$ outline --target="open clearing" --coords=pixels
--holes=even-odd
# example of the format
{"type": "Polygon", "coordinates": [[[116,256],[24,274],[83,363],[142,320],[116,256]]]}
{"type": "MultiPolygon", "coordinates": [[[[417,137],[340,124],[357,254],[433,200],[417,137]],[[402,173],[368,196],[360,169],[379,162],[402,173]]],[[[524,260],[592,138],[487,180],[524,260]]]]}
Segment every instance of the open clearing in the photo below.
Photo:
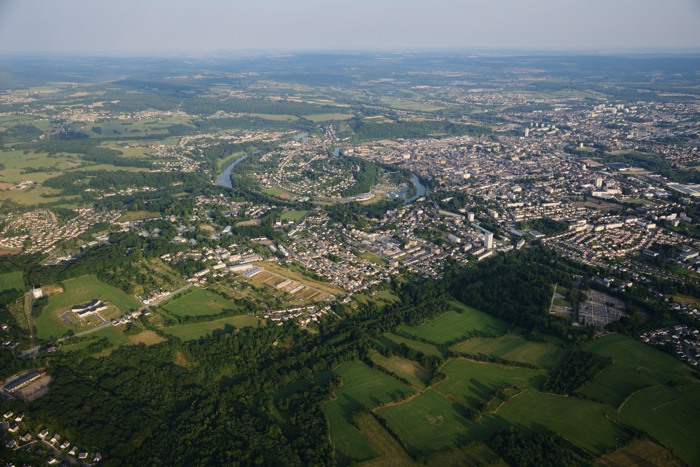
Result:
{"type": "Polygon", "coordinates": [[[598,467],[629,467],[634,466],[657,467],[683,467],[685,464],[667,449],[648,439],[641,439],[602,457],[597,460],[595,465],[598,467]]]}
{"type": "Polygon", "coordinates": [[[432,376],[432,372],[430,368],[425,367],[414,361],[397,356],[385,357],[375,350],[370,350],[370,356],[371,360],[378,365],[388,370],[409,381],[414,388],[423,389],[429,381],[432,376]]]}
{"type": "Polygon", "coordinates": [[[85,303],[93,299],[100,299],[117,308],[119,314],[137,309],[141,306],[137,300],[122,291],[103,282],[93,275],[88,275],[63,281],[64,293],[49,297],[48,305],[35,320],[38,338],[46,340],[63,336],[70,329],[78,330],[79,328],[72,327],[60,318],[60,314],[75,305],[85,303]]]}
{"type": "Polygon", "coordinates": [[[402,333],[427,340],[440,345],[452,343],[465,339],[476,333],[485,333],[496,336],[504,334],[508,326],[504,322],[465,305],[452,301],[450,310],[419,326],[401,328],[402,333]]]}
{"type": "Polygon", "coordinates": [[[180,297],[176,298],[163,306],[166,310],[175,315],[180,316],[203,316],[220,314],[226,310],[238,310],[239,308],[235,303],[207,290],[198,288],[194,288],[180,297]]]}
{"type": "Polygon", "coordinates": [[[19,271],[17,272],[12,272],[0,274],[0,291],[13,290],[24,291],[24,286],[23,273],[19,271]]]}
{"type": "Polygon", "coordinates": [[[419,465],[411,459],[400,444],[371,414],[363,413],[355,417],[355,422],[362,434],[377,454],[377,458],[371,460],[364,464],[364,467],[402,467],[406,466],[419,465]]]}
{"type": "Polygon", "coordinates": [[[257,326],[262,321],[258,318],[250,315],[239,315],[203,322],[182,324],[161,328],[165,333],[170,334],[185,341],[197,339],[211,334],[217,330],[223,330],[228,326],[236,328],[251,327],[257,326]]]}
{"type": "Polygon", "coordinates": [[[487,401],[500,389],[506,385],[513,385],[519,388],[540,388],[546,378],[545,371],[514,367],[510,367],[481,362],[476,362],[468,360],[450,360],[442,367],[441,371],[446,374],[447,378],[434,387],[435,391],[474,409],[479,409],[483,402],[487,401]]]}
{"type": "Polygon", "coordinates": [[[666,385],[661,385],[639,391],[632,396],[625,404],[621,411],[621,416],[624,421],[644,430],[667,447],[688,465],[700,465],[700,449],[698,449],[698,433],[700,433],[700,383],[676,387],[670,387],[666,385]]]}
{"type": "Polygon", "coordinates": [[[476,355],[492,356],[511,361],[526,363],[549,369],[554,365],[562,349],[552,344],[532,342],[517,334],[509,333],[499,338],[475,337],[452,346],[451,350],[458,352],[476,355]]]}
{"type": "Polygon", "coordinates": [[[330,421],[330,433],[339,463],[344,464],[366,460],[374,458],[377,454],[360,432],[352,423],[352,414],[363,409],[370,409],[393,400],[400,399],[412,394],[414,390],[391,377],[362,363],[347,363],[338,367],[335,372],[341,376],[343,381],[341,387],[336,390],[336,399],[325,405],[324,410],[330,421]]]}
{"type": "Polygon", "coordinates": [[[391,333],[387,333],[376,339],[379,343],[390,348],[394,349],[398,348],[401,344],[405,344],[410,348],[423,353],[426,355],[443,357],[445,356],[442,351],[432,344],[418,341],[402,336],[391,333]]]}
{"type": "Polygon", "coordinates": [[[144,344],[148,346],[157,344],[165,341],[166,339],[158,334],[154,331],[150,330],[146,330],[138,334],[128,336],[129,340],[131,344],[144,344]]]}
{"type": "Polygon", "coordinates": [[[610,334],[596,340],[587,346],[586,350],[601,355],[613,358],[613,365],[600,373],[584,387],[583,393],[589,396],[607,403],[615,407],[622,403],[630,394],[637,390],[658,384],[666,384],[670,382],[677,384],[698,383],[690,368],[671,356],[633,339],[620,334],[610,334]]]}

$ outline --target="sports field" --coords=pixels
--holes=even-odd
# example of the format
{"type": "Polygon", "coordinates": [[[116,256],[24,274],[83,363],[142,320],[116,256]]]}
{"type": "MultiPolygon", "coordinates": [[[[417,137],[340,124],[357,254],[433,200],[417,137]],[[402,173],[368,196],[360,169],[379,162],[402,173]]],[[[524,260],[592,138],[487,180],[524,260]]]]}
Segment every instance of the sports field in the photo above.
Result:
{"type": "Polygon", "coordinates": [[[183,295],[174,299],[163,306],[168,311],[174,315],[181,316],[197,316],[214,315],[219,314],[227,310],[237,310],[238,306],[235,303],[207,290],[198,288],[193,288],[183,295]]]}
{"type": "Polygon", "coordinates": [[[121,313],[138,309],[141,305],[137,300],[124,292],[101,281],[93,275],[87,275],[63,281],[64,292],[50,297],[47,306],[36,319],[37,337],[41,339],[50,339],[60,337],[67,331],[72,328],[60,318],[60,314],[75,305],[85,303],[93,299],[100,299],[115,307],[121,313]]]}
{"type": "Polygon", "coordinates": [[[526,363],[549,369],[554,365],[562,349],[550,343],[538,343],[530,341],[520,335],[513,333],[509,333],[501,337],[496,338],[480,337],[472,338],[454,345],[450,349],[454,351],[475,355],[492,356],[512,361],[526,363]]]}
{"type": "Polygon", "coordinates": [[[454,343],[467,338],[477,333],[487,333],[494,336],[504,334],[507,329],[506,323],[484,313],[457,302],[451,302],[451,309],[435,318],[419,326],[401,328],[402,332],[408,335],[418,337],[439,344],[447,344],[454,343]]]}
{"type": "Polygon", "coordinates": [[[335,448],[337,458],[341,464],[360,461],[374,458],[377,454],[360,432],[352,423],[352,415],[363,409],[370,409],[393,400],[400,399],[413,394],[414,390],[382,372],[371,368],[363,363],[348,363],[340,366],[334,371],[342,377],[343,383],[336,391],[336,399],[328,403],[324,409],[329,419],[331,440],[335,448]]]}
{"type": "Polygon", "coordinates": [[[0,291],[11,290],[15,290],[24,291],[24,286],[23,273],[18,271],[19,272],[12,272],[0,274],[0,291]]]}
{"type": "Polygon", "coordinates": [[[224,330],[227,326],[231,326],[235,328],[252,327],[256,326],[262,321],[258,318],[250,315],[238,315],[204,322],[181,324],[163,328],[161,329],[166,333],[175,336],[185,341],[197,339],[211,334],[217,330],[224,330]]]}

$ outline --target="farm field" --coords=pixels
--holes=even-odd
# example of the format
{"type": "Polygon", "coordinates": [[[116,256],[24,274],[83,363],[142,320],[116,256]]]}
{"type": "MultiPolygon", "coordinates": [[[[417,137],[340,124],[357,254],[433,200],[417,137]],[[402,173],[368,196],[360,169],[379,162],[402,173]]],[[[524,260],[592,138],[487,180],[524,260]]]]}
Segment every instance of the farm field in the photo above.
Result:
{"type": "Polygon", "coordinates": [[[223,330],[227,325],[236,328],[250,327],[257,326],[262,320],[250,315],[238,315],[204,322],[182,324],[161,328],[164,332],[179,338],[185,341],[197,339],[211,334],[217,330],[223,330]]]}
{"type": "Polygon", "coordinates": [[[648,439],[641,439],[602,457],[598,459],[595,464],[598,467],[624,467],[628,466],[639,465],[640,458],[644,460],[645,466],[652,467],[683,467],[685,464],[667,449],[648,439]]]}
{"type": "Polygon", "coordinates": [[[698,449],[697,436],[700,431],[700,383],[696,383],[677,387],[670,387],[666,385],[661,385],[639,391],[631,397],[620,410],[622,420],[644,430],[667,447],[688,465],[700,465],[700,450],[698,449]]]}
{"type": "Polygon", "coordinates": [[[410,457],[401,445],[371,414],[364,413],[355,417],[355,422],[362,434],[377,454],[377,457],[365,463],[363,467],[399,467],[419,465],[410,457]]]}
{"type": "Polygon", "coordinates": [[[641,342],[620,334],[610,334],[595,340],[586,347],[587,351],[612,358],[614,362],[626,365],[642,375],[647,375],[656,380],[664,383],[670,381],[681,384],[698,381],[693,375],[693,370],[675,358],[641,342]]]}
{"type": "Polygon", "coordinates": [[[481,337],[475,337],[451,346],[451,350],[474,355],[481,355],[498,357],[507,360],[526,363],[549,369],[554,365],[561,351],[560,347],[547,343],[538,343],[530,341],[520,335],[511,333],[505,335],[497,338],[481,337]]]}
{"type": "Polygon", "coordinates": [[[81,340],[77,342],[69,341],[62,343],[59,348],[63,351],[73,351],[82,349],[102,338],[108,339],[113,346],[117,346],[127,344],[130,342],[130,338],[124,334],[122,330],[113,326],[109,326],[81,338],[81,340]]]}
{"type": "Polygon", "coordinates": [[[593,456],[599,456],[614,448],[621,442],[625,442],[629,437],[623,426],[617,423],[613,419],[614,410],[608,406],[590,401],[575,398],[543,393],[533,390],[529,390],[518,395],[505,404],[493,415],[489,414],[484,418],[497,417],[507,421],[509,425],[517,426],[526,430],[536,431],[549,430],[554,431],[575,445],[583,449],[593,456]]]}
{"type": "Polygon", "coordinates": [[[485,439],[489,433],[498,429],[507,427],[505,422],[491,421],[492,427],[488,429],[480,423],[471,422],[466,417],[466,411],[456,403],[449,400],[429,388],[421,395],[405,403],[381,408],[376,413],[385,420],[393,432],[397,434],[407,450],[414,455],[431,453],[451,449],[455,449],[470,441],[485,439]]]}
{"type": "Polygon", "coordinates": [[[318,122],[340,120],[347,120],[353,118],[353,114],[337,113],[326,113],[324,114],[316,114],[306,115],[305,118],[314,122],[318,122]]]}
{"type": "Polygon", "coordinates": [[[401,328],[402,333],[427,340],[436,344],[443,345],[453,343],[468,338],[475,332],[501,335],[507,331],[507,325],[498,319],[460,303],[453,301],[451,309],[435,318],[419,326],[401,328]]]}
{"type": "Polygon", "coordinates": [[[19,272],[12,272],[0,274],[0,291],[13,290],[17,290],[24,291],[24,284],[23,273],[18,271],[19,272]]]}
{"type": "Polygon", "coordinates": [[[330,433],[340,464],[374,458],[377,454],[360,432],[352,423],[352,414],[364,408],[370,409],[393,400],[400,399],[414,393],[413,389],[391,377],[362,363],[346,363],[333,370],[342,377],[343,383],[336,391],[336,399],[328,403],[324,409],[330,421],[330,433]]]}
{"type": "Polygon", "coordinates": [[[237,310],[238,306],[235,303],[207,290],[198,288],[194,288],[184,294],[166,303],[163,308],[174,315],[181,316],[203,316],[220,314],[227,310],[237,310]]]}
{"type": "Polygon", "coordinates": [[[141,306],[137,300],[122,291],[103,282],[93,275],[87,275],[63,281],[64,292],[50,297],[47,306],[36,319],[37,337],[41,339],[48,339],[60,337],[67,331],[72,328],[59,317],[62,312],[75,305],[87,302],[93,299],[100,299],[115,307],[119,314],[137,309],[141,306]]]}
{"type": "Polygon", "coordinates": [[[423,353],[426,355],[444,357],[443,352],[439,349],[435,345],[411,339],[406,337],[391,333],[386,333],[377,339],[379,343],[393,349],[398,347],[402,344],[406,344],[410,348],[423,353]]]}
{"type": "Polygon", "coordinates": [[[478,410],[484,401],[488,400],[501,388],[506,385],[513,385],[519,388],[540,388],[546,378],[545,371],[514,367],[510,367],[487,363],[461,359],[448,361],[440,370],[448,376],[445,380],[436,385],[433,389],[437,392],[473,409],[478,410]]]}
{"type": "Polygon", "coordinates": [[[385,357],[375,350],[370,351],[370,359],[376,364],[388,370],[409,381],[414,388],[423,389],[429,381],[432,376],[430,368],[425,367],[414,361],[397,356],[385,357]]]}

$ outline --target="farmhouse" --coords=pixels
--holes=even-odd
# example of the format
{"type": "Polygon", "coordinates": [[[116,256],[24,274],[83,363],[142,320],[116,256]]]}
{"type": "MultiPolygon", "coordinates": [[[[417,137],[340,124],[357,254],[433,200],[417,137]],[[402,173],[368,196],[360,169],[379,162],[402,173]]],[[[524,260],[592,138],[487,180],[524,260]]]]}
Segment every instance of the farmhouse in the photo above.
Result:
{"type": "Polygon", "coordinates": [[[84,304],[78,305],[73,306],[70,310],[71,312],[76,314],[81,317],[86,316],[91,314],[95,314],[99,312],[107,309],[107,307],[102,301],[97,299],[94,299],[84,304]]]}

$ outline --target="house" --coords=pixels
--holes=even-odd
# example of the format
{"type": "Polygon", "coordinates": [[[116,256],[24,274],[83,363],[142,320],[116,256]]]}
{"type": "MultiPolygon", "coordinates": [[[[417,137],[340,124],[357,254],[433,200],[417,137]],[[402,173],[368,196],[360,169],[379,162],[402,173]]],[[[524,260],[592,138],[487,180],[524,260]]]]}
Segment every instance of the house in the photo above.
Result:
{"type": "Polygon", "coordinates": [[[29,442],[32,440],[32,436],[31,433],[27,433],[21,437],[20,438],[21,441],[25,442],[29,442]]]}
{"type": "Polygon", "coordinates": [[[39,438],[43,440],[47,437],[49,433],[48,429],[43,429],[38,435],[39,438]]]}
{"type": "Polygon", "coordinates": [[[56,434],[51,438],[50,443],[55,445],[56,444],[60,441],[61,437],[61,435],[60,434],[56,434]]]}
{"type": "Polygon", "coordinates": [[[54,465],[60,463],[60,461],[54,457],[51,457],[48,462],[49,465],[54,465]]]}
{"type": "Polygon", "coordinates": [[[11,433],[16,433],[19,429],[19,425],[15,424],[14,424],[7,430],[11,433]]]}
{"type": "Polygon", "coordinates": [[[87,459],[88,455],[88,452],[81,452],[78,456],[78,458],[82,460],[87,459]]]}
{"type": "Polygon", "coordinates": [[[9,411],[5,413],[3,417],[4,417],[5,421],[6,420],[10,419],[15,414],[11,411],[9,411]]]}
{"type": "Polygon", "coordinates": [[[76,456],[78,454],[79,450],[77,446],[75,446],[69,451],[69,455],[74,456],[76,456]]]}
{"type": "Polygon", "coordinates": [[[60,445],[60,449],[64,450],[70,447],[71,445],[72,444],[68,441],[66,441],[60,445]]]}

